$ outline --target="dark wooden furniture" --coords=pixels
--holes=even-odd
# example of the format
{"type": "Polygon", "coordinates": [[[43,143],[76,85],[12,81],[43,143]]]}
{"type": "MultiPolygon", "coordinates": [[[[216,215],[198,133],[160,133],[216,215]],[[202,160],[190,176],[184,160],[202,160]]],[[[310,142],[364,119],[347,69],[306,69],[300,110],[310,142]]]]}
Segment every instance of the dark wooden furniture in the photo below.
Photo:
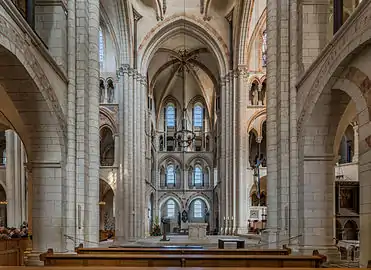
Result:
{"type": "MultiPolygon", "coordinates": [[[[4,266],[0,266],[0,270],[26,270],[24,269],[31,270],[83,270],[87,268],[83,266],[77,266],[73,267],[73,266],[67,268],[65,267],[31,267],[31,266],[26,268],[22,266],[10,266],[8,267],[4,266]]],[[[195,268],[188,267],[184,268],[177,267],[173,268],[172,266],[171,268],[165,267],[126,267],[123,269],[128,270],[195,270],[195,268]]],[[[272,268],[268,267],[264,268],[246,268],[226,267],[219,267],[218,270],[274,270],[277,268],[272,268]]],[[[89,270],[102,270],[102,267],[89,267],[89,270]]],[[[197,270],[210,270],[210,268],[204,267],[197,267],[197,270]]],[[[359,270],[359,268],[345,268],[348,270],[359,270]]],[[[338,269],[340,268],[326,268],[334,270],[338,269]]]]}
{"type": "Polygon", "coordinates": [[[234,255],[184,254],[121,254],[53,254],[52,249],[40,256],[40,260],[43,261],[45,266],[98,266],[145,267],[232,267],[285,267],[289,268],[293,267],[298,268],[319,268],[322,263],[322,258],[318,256],[303,256],[281,255],[234,255]]]}
{"type": "Polygon", "coordinates": [[[19,266],[24,265],[24,253],[29,246],[30,242],[28,238],[14,238],[12,239],[0,240],[0,266],[19,266]]]}
{"type": "Polygon", "coordinates": [[[245,245],[245,241],[240,239],[235,239],[231,238],[233,239],[218,239],[218,248],[220,249],[224,249],[224,244],[227,243],[237,243],[237,249],[244,249],[245,245]]]}
{"type": "Polygon", "coordinates": [[[138,254],[191,254],[199,255],[201,254],[210,255],[289,255],[290,253],[288,249],[202,249],[198,248],[194,249],[170,248],[86,248],[80,247],[75,250],[79,254],[127,254],[131,253],[138,254]]]}

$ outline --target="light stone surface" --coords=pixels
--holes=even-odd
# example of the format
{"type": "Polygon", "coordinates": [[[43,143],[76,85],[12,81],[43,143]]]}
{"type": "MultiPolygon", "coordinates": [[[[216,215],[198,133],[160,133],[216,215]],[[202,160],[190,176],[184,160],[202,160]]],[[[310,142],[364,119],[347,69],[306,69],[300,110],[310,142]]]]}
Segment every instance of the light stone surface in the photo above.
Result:
{"type": "Polygon", "coordinates": [[[178,213],[187,213],[191,236],[198,234],[200,223],[202,239],[206,228],[224,235],[247,234],[249,221],[254,218],[251,211],[261,213],[267,209],[267,229],[263,234],[265,246],[279,247],[286,243],[303,254],[317,249],[333,258],[339,254],[335,251],[334,182],[338,150],[345,131],[351,123],[354,130],[353,165],[347,169],[346,175],[360,182],[360,264],[365,267],[371,253],[370,222],[371,218],[370,193],[371,132],[370,69],[371,52],[367,46],[371,39],[371,2],[365,0],[333,38],[329,24],[330,2],[326,0],[236,1],[211,1],[209,5],[198,1],[186,1],[186,9],[175,0],[154,1],[150,7],[138,0],[121,1],[75,0],[36,1],[35,16],[35,33],[27,24],[10,0],[0,1],[0,88],[1,126],[6,132],[6,168],[0,168],[1,182],[6,190],[8,226],[17,226],[27,217],[33,238],[33,251],[40,252],[52,247],[57,252],[72,251],[79,242],[87,246],[97,246],[99,241],[99,202],[104,199],[99,188],[100,180],[106,182],[114,194],[115,244],[135,243],[149,235],[156,218],[167,217],[167,202],[173,199],[176,209],[171,224],[171,231],[178,228],[178,213]],[[185,153],[179,147],[173,151],[160,150],[161,139],[165,148],[171,144],[172,130],[166,126],[166,106],[169,102],[176,106],[176,126],[180,128],[184,106],[189,127],[194,131],[192,107],[202,103],[204,117],[199,151],[189,146],[185,153]],[[257,178],[252,167],[258,150],[265,153],[268,167],[261,167],[259,173],[266,183],[267,206],[254,206],[252,198],[256,185],[257,178]],[[107,126],[114,135],[114,166],[101,166],[100,130],[107,126]],[[184,47],[197,52],[188,74],[184,75],[185,87],[172,61],[176,61],[178,50],[184,47]],[[114,99],[112,104],[99,104],[99,78],[106,82],[111,79],[114,85],[114,99]],[[170,163],[175,166],[176,186],[165,186],[166,168],[170,163]],[[262,65],[262,34],[266,29],[268,34],[268,67],[262,65]],[[194,204],[199,199],[205,207],[202,220],[192,216],[194,204]],[[193,185],[195,166],[201,166],[203,186],[193,185]],[[99,64],[99,30],[103,36],[104,60],[99,64]],[[233,16],[225,16],[233,9],[233,16]]]}

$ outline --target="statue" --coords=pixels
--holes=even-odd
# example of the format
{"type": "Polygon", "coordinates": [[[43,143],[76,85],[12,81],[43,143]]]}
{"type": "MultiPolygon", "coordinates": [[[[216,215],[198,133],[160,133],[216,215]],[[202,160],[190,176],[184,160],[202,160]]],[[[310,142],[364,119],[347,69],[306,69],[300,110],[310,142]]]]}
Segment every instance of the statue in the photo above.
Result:
{"type": "Polygon", "coordinates": [[[255,84],[253,84],[251,89],[252,95],[252,105],[258,105],[258,92],[257,85],[255,84]]]}
{"type": "Polygon", "coordinates": [[[107,95],[108,103],[113,103],[114,99],[114,88],[113,81],[111,80],[109,80],[107,86],[107,95]]]}
{"type": "Polygon", "coordinates": [[[100,80],[99,93],[99,101],[100,103],[104,103],[105,95],[105,88],[103,80],[100,80]]]}

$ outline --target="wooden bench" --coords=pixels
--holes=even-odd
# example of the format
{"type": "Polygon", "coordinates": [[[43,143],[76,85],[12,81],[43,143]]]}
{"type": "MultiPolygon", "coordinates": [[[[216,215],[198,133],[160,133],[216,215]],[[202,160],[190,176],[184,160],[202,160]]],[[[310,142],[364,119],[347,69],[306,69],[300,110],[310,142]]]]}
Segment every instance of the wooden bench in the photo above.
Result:
{"type": "Polygon", "coordinates": [[[76,251],[79,254],[127,254],[131,253],[140,254],[193,254],[197,255],[201,254],[214,255],[289,255],[290,253],[288,249],[182,249],[174,248],[176,249],[166,248],[77,248],[76,251]]]}
{"type": "Polygon", "coordinates": [[[218,239],[218,248],[220,249],[224,249],[224,244],[227,243],[237,243],[237,249],[244,249],[245,245],[245,241],[240,239],[218,239]]]}
{"type": "Polygon", "coordinates": [[[322,263],[322,258],[318,256],[302,256],[280,255],[217,255],[201,254],[197,255],[193,254],[108,254],[53,254],[52,250],[47,251],[49,252],[40,255],[40,260],[43,261],[45,266],[110,266],[133,267],[220,267],[286,267],[319,268],[322,263]]]}
{"type": "MultiPolygon", "coordinates": [[[[80,266],[73,267],[73,266],[67,268],[65,267],[37,267],[27,266],[27,269],[23,266],[9,266],[11,267],[0,266],[0,270],[26,270],[24,269],[31,270],[82,270],[86,269],[86,267],[80,266]]],[[[188,267],[184,268],[176,267],[160,267],[156,268],[146,267],[126,267],[125,270],[180,270],[195,270],[195,268],[188,267]]],[[[272,268],[268,267],[262,268],[240,268],[236,269],[235,267],[219,267],[218,270],[274,270],[278,268],[272,268]]],[[[90,267],[87,269],[92,270],[102,270],[102,268],[100,267],[90,267]]],[[[210,270],[210,268],[204,267],[197,267],[197,270],[210,270]]],[[[358,270],[361,268],[346,268],[346,270],[358,270]]],[[[337,270],[340,268],[328,268],[327,269],[337,270]]],[[[301,269],[304,270],[309,270],[307,269],[301,269]]]]}
{"type": "Polygon", "coordinates": [[[24,265],[24,253],[29,246],[30,242],[28,238],[13,238],[15,239],[10,239],[0,240],[0,265],[3,266],[19,266],[24,265]]]}

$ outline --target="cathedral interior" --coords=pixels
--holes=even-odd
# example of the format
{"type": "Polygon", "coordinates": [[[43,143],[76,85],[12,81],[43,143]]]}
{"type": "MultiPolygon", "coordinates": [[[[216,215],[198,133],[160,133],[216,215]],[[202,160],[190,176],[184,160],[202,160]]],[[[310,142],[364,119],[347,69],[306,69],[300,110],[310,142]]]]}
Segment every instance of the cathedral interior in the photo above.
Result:
{"type": "Polygon", "coordinates": [[[364,268],[371,257],[371,182],[371,94],[371,48],[371,1],[367,0],[126,0],[1,0],[0,7],[0,238],[7,237],[6,228],[19,228],[32,239],[31,250],[39,254],[51,248],[57,252],[72,252],[79,242],[87,247],[159,241],[164,233],[172,239],[189,235],[196,228],[205,228],[206,237],[257,237],[267,249],[289,245],[297,254],[309,254],[314,249],[336,261],[354,261],[364,268]]]}

